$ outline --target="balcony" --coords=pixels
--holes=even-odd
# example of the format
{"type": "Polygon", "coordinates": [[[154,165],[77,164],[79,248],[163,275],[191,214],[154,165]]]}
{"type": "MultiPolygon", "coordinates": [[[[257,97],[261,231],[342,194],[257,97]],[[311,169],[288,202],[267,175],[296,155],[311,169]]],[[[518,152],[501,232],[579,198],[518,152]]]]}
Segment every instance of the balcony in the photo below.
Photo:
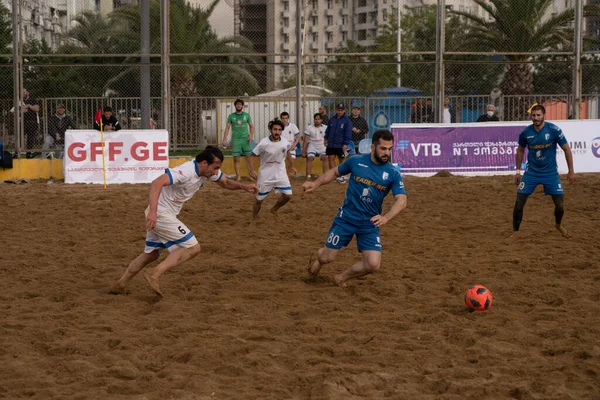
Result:
{"type": "Polygon", "coordinates": [[[311,42],[310,47],[310,48],[314,50],[318,50],[319,48],[319,44],[316,40],[315,42],[311,42]]]}

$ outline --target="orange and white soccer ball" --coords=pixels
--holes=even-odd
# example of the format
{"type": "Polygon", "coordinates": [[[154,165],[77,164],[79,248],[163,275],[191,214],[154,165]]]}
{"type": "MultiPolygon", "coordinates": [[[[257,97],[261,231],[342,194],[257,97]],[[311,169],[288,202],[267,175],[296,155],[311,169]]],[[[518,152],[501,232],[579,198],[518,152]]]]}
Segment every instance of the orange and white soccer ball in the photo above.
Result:
{"type": "Polygon", "coordinates": [[[485,286],[479,285],[475,285],[466,290],[465,297],[465,303],[468,308],[475,311],[483,311],[487,310],[491,307],[492,303],[492,294],[485,286]]]}

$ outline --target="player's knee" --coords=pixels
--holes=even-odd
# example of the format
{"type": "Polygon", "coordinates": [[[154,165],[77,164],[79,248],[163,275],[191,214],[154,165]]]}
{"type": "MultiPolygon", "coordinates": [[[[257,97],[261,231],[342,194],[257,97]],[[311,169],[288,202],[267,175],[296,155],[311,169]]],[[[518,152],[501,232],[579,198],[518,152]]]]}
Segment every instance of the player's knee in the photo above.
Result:
{"type": "Polygon", "coordinates": [[[201,248],[199,243],[198,243],[188,249],[188,252],[189,250],[191,256],[194,257],[201,253],[201,248]]]}
{"type": "Polygon", "coordinates": [[[157,260],[160,256],[160,252],[159,250],[155,250],[148,254],[148,259],[149,257],[150,262],[153,262],[157,260]]]}
{"type": "Polygon", "coordinates": [[[555,205],[555,209],[558,211],[564,211],[564,195],[553,195],[552,197],[555,205]]]}
{"type": "Polygon", "coordinates": [[[327,249],[322,249],[320,250],[319,250],[317,255],[318,259],[321,264],[325,264],[330,263],[334,261],[336,255],[335,252],[331,252],[326,250],[327,249]]]}
{"type": "Polygon", "coordinates": [[[515,206],[514,207],[516,211],[522,211],[524,207],[528,197],[528,195],[519,193],[518,195],[517,193],[517,198],[515,202],[515,206]]]}
{"type": "Polygon", "coordinates": [[[379,270],[380,268],[380,261],[371,260],[367,260],[369,261],[365,262],[365,269],[367,273],[373,273],[379,270]]]}

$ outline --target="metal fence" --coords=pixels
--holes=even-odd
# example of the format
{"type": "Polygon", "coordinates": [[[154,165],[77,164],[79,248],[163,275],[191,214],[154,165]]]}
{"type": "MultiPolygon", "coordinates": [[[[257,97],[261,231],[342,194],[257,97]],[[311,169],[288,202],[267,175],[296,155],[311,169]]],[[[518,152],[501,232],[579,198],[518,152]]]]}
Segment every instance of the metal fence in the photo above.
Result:
{"type": "Polygon", "coordinates": [[[131,129],[146,127],[169,129],[171,149],[192,149],[219,142],[233,99],[243,97],[256,125],[257,138],[266,135],[266,123],[285,109],[301,130],[310,122],[319,105],[324,105],[332,115],[336,104],[343,101],[349,114],[352,106],[359,106],[372,132],[398,122],[442,122],[445,104],[449,104],[455,122],[472,122],[485,113],[488,104],[493,104],[500,121],[527,120],[527,111],[533,103],[546,105],[548,119],[598,118],[600,85],[600,1],[596,0],[394,0],[217,0],[199,9],[200,1],[156,0],[121,7],[114,1],[112,11],[78,8],[79,15],[61,11],[59,1],[51,15],[35,1],[0,1],[0,138],[7,149],[18,152],[40,152],[48,132],[47,120],[62,103],[79,128],[91,128],[96,109],[111,105],[122,126],[131,129]],[[40,103],[39,124],[33,140],[27,140],[22,113],[12,111],[13,105],[23,102],[23,87],[40,103]],[[411,118],[411,112],[418,104],[429,108],[427,118],[411,118]],[[142,29],[148,19],[148,31],[142,29]]]}

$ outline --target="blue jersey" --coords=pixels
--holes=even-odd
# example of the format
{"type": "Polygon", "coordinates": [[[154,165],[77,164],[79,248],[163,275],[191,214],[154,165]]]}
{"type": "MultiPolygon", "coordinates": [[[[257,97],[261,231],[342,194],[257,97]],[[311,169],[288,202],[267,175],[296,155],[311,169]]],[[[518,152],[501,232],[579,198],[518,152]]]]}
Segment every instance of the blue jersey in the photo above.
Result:
{"type": "Polygon", "coordinates": [[[541,129],[538,133],[534,128],[533,124],[528,126],[520,133],[518,143],[523,148],[528,147],[528,162],[527,171],[534,173],[542,174],[557,173],[556,148],[557,143],[561,147],[568,143],[560,127],[546,121],[541,129]]]}
{"type": "Polygon", "coordinates": [[[373,216],[381,214],[382,210],[382,206],[385,196],[392,190],[393,195],[406,194],[403,181],[400,173],[391,163],[377,164],[372,161],[370,154],[349,157],[345,162],[338,166],[338,170],[341,175],[351,174],[345,200],[340,209],[339,217],[359,223],[368,222],[373,216]]]}

